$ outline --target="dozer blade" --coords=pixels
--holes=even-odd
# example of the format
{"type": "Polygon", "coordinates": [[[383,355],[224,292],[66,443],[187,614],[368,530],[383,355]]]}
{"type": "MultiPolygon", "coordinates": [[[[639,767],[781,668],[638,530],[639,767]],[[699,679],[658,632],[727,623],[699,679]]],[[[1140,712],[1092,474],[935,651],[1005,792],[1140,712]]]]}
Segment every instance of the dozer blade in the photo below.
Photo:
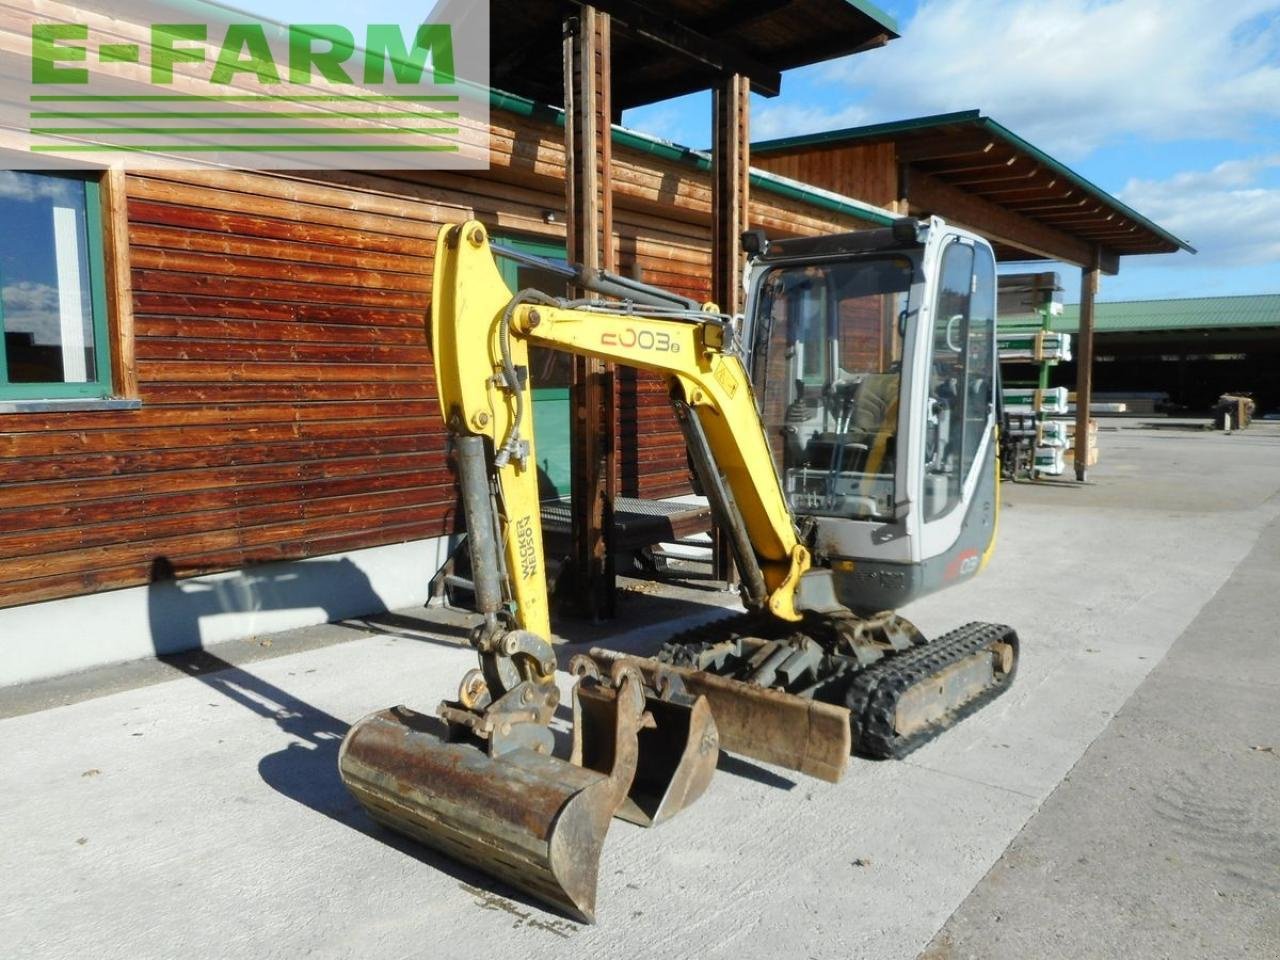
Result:
{"type": "Polygon", "coordinates": [[[494,758],[472,742],[447,742],[443,723],[400,706],[367,716],[350,729],[340,749],[339,766],[344,783],[373,819],[453,858],[492,875],[583,922],[594,923],[599,856],[610,821],[625,798],[637,766],[637,734],[643,718],[643,699],[639,677],[627,670],[613,693],[620,704],[609,712],[609,732],[613,737],[612,766],[607,773],[591,770],[520,746],[494,758]]]}
{"type": "MultiPolygon", "coordinates": [[[[719,752],[719,737],[712,711],[705,697],[688,695],[678,676],[660,668],[653,679],[657,682],[645,686],[645,710],[653,719],[653,725],[642,728],[637,739],[639,752],[636,773],[627,796],[614,815],[642,826],[654,826],[672,817],[697,800],[706,789],[716,769],[719,752]]],[[[572,762],[594,770],[609,770],[613,764],[612,714],[618,701],[599,683],[580,682],[575,704],[572,762]]],[[[585,678],[596,672],[594,660],[575,657],[570,669],[585,678]]]]}
{"type": "Polygon", "coordinates": [[[606,671],[618,660],[638,666],[648,686],[653,686],[662,672],[669,671],[678,676],[691,696],[704,698],[714,719],[721,748],[830,782],[838,782],[848,765],[851,751],[850,711],[842,707],[702,671],[635,657],[600,648],[592,648],[589,655],[606,671]]]}

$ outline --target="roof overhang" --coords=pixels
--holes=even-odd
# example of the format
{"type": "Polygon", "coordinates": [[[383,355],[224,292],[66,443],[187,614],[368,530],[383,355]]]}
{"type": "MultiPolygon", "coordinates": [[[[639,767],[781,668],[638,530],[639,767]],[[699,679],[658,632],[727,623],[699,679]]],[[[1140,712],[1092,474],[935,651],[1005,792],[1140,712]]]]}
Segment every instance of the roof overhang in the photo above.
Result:
{"type": "Polygon", "coordinates": [[[1109,273],[1117,271],[1119,256],[1194,251],[1191,246],[979,111],[968,111],[756,143],[751,146],[753,159],[849,149],[879,144],[893,144],[899,169],[899,192],[912,214],[934,213],[977,229],[992,240],[1002,260],[1058,259],[1080,265],[1096,263],[1109,273]]]}
{"type": "MultiPolygon", "coordinates": [[[[770,97],[780,91],[781,71],[875,48],[898,36],[895,20],[867,0],[594,0],[590,5],[611,16],[613,27],[611,57],[614,106],[617,111],[712,87],[723,76],[741,74],[749,77],[754,91],[770,97]]],[[[490,69],[492,86],[533,100],[558,105],[563,103],[560,51],[564,21],[587,4],[565,0],[493,0],[490,9],[490,69]]]]}

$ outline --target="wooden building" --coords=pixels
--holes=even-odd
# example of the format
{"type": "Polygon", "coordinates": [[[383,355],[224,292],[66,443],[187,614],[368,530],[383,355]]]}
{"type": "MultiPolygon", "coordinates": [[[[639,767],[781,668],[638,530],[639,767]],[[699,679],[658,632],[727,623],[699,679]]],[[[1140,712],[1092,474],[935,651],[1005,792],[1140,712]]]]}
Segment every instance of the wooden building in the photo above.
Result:
{"type": "MultiPolygon", "coordinates": [[[[275,173],[175,171],[85,176],[0,174],[9,248],[49,249],[47,272],[67,295],[31,282],[7,308],[0,420],[0,684],[423,601],[460,521],[425,339],[434,239],[440,224],[478,217],[496,236],[554,254],[566,243],[564,115],[519,96],[493,95],[490,169],[483,173],[275,173]],[[74,254],[58,259],[46,227],[24,235],[19,214],[38,207],[45,222],[55,195],[74,254]],[[42,346],[31,317],[24,328],[18,306],[63,324],[61,348],[42,346]]],[[[1084,216],[1049,221],[1030,196],[1084,189],[1063,174],[1040,178],[1048,159],[1000,127],[934,118],[877,141],[849,134],[811,147],[828,155],[819,163],[792,159],[810,146],[767,144],[757,149],[745,221],[778,237],[827,233],[889,223],[896,213],[938,213],[983,232],[1008,258],[1058,257],[1096,272],[1116,269],[1120,255],[1182,244],[1097,190],[1087,191],[1084,216]],[[1105,224],[1132,214],[1113,241],[1105,224]],[[995,188],[1002,176],[1027,177],[1018,187],[995,188]],[[964,167],[997,167],[979,176],[964,167]]],[[[615,128],[612,137],[612,248],[617,270],[702,300],[713,293],[713,170],[709,156],[615,128]]],[[[617,375],[616,474],[621,495],[663,499],[689,492],[684,446],[658,381],[623,370],[617,375]]]]}
{"type": "MultiPolygon", "coordinates": [[[[563,246],[565,158],[559,112],[511,96],[494,96],[491,170],[484,174],[172,172],[109,174],[100,180],[13,173],[3,204],[30,203],[57,190],[74,196],[84,224],[82,259],[94,309],[87,382],[53,387],[13,381],[0,388],[0,637],[7,648],[0,683],[56,673],[100,662],[421,602],[459,521],[425,337],[434,237],[440,224],[476,217],[500,237],[563,246]]],[[[613,242],[620,270],[700,299],[710,296],[710,188],[708,158],[654,139],[615,130],[613,242]]],[[[619,481],[622,494],[658,498],[689,492],[683,444],[658,381],[628,372],[619,377],[619,481]]],[[[752,174],[751,223],[779,236],[839,231],[888,222],[884,211],[764,172],[752,174]]],[[[9,371],[36,349],[10,334],[9,371]]]]}

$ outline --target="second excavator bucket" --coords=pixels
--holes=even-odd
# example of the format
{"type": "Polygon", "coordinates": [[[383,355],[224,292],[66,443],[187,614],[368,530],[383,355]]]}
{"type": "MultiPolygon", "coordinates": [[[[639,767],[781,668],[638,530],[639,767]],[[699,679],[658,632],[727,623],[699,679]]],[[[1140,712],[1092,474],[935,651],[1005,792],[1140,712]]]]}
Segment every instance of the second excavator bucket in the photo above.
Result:
{"type": "Polygon", "coordinates": [[[656,684],[662,672],[676,675],[690,694],[706,700],[717,726],[721,748],[809,775],[830,782],[837,782],[847,768],[851,751],[851,734],[848,709],[697,670],[665,664],[652,659],[632,657],[602,648],[592,648],[589,655],[603,668],[610,668],[621,662],[635,666],[644,676],[647,684],[656,684]]]}
{"type": "Polygon", "coordinates": [[[522,746],[494,756],[475,742],[450,742],[444,722],[399,706],[367,716],[350,729],[340,748],[339,767],[344,783],[374,820],[446,854],[453,859],[490,874],[583,922],[594,923],[599,858],[610,821],[626,797],[637,767],[637,735],[645,719],[641,677],[631,669],[617,671],[617,683],[608,690],[607,727],[596,734],[609,740],[611,761],[606,770],[589,769],[522,746]]]}
{"type": "MultiPolygon", "coordinates": [[[[672,670],[658,669],[645,687],[645,709],[654,721],[640,730],[638,738],[639,752],[636,773],[627,796],[615,816],[642,826],[654,826],[672,817],[696,801],[706,789],[716,769],[719,753],[719,734],[706,697],[689,695],[680,679],[672,670]]],[[[607,770],[614,764],[612,740],[608,733],[617,701],[592,658],[579,655],[570,661],[570,671],[581,678],[575,700],[572,762],[594,770],[607,770]]],[[[614,664],[612,668],[615,673],[622,664],[614,664]]]]}

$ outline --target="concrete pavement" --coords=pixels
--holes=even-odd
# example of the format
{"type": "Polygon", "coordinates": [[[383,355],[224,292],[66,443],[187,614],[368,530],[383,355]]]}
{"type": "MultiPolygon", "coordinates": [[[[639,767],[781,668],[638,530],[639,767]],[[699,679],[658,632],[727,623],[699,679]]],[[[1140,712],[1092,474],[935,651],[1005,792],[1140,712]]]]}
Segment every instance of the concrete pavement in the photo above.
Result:
{"type": "MultiPolygon", "coordinates": [[[[584,928],[547,912],[470,870],[376,830],[340,787],[335,766],[336,747],[347,725],[373,709],[401,702],[430,710],[474,662],[456,628],[328,629],[325,645],[296,644],[287,655],[220,669],[223,652],[129,671],[2,693],[9,718],[0,721],[0,839],[0,941],[11,958],[285,957],[440,958],[496,953],[524,957],[735,957],[912,958],[927,948],[996,955],[982,891],[1025,825],[1038,831],[1072,770],[1137,691],[1161,701],[1190,694],[1143,683],[1249,556],[1280,511],[1280,430],[1262,424],[1238,435],[1131,430],[1104,433],[1093,485],[1006,485],[997,556],[982,578],[905,611],[929,634],[975,618],[1012,623],[1025,642],[1020,676],[1008,695],[902,763],[854,762],[844,782],[832,786],[728,757],[701,803],[654,832],[615,822],[602,858],[598,926],[584,928]]],[[[1232,845],[1241,871],[1268,876],[1268,829],[1225,818],[1219,828],[1246,841],[1232,845]]],[[[1077,883],[1025,898],[1027,930],[1038,916],[1065,916],[1100,878],[1083,873],[1077,883]]],[[[1152,940],[1150,953],[1100,939],[1076,956],[1205,956],[1189,938],[1152,940]]],[[[1243,609],[1260,624],[1276,621],[1276,589],[1244,580],[1226,616],[1243,609]]],[[[673,605],[638,593],[631,609],[664,602],[664,616],[707,616],[694,593],[673,605]]],[[[1186,764],[1185,804],[1207,803],[1193,786],[1221,769],[1186,764]]],[[[630,632],[624,645],[652,649],[668,626],[630,632]]],[[[1162,837],[1153,812],[1134,807],[1131,829],[1162,837]]],[[[1260,919],[1253,944],[1280,953],[1280,938],[1260,919]]],[[[1275,704],[1263,695],[1240,709],[1253,723],[1275,704]]],[[[1162,874],[1132,868],[1128,888],[1156,885],[1162,874]]],[[[1261,684],[1277,684],[1274,658],[1252,669],[1261,684]]],[[[1229,808],[1237,821],[1271,809],[1242,801],[1229,808]]],[[[1186,741],[1194,754],[1241,728],[1186,741]]],[[[1187,900],[1185,930],[1207,923],[1187,900]]],[[[1113,748],[1121,763],[1136,747],[1129,737],[1113,748]]],[[[1049,833],[1081,829],[1070,817],[1049,833]]],[[[1267,768],[1250,787],[1263,797],[1267,768]]],[[[1260,909],[1240,900],[1237,917],[1260,909]]]]}
{"type": "Polygon", "coordinates": [[[1203,957],[1251,959],[1280,956],[1280,605],[1280,521],[1272,521],[1253,550],[1170,650],[934,939],[927,960],[1105,957],[1203,957]]]}

